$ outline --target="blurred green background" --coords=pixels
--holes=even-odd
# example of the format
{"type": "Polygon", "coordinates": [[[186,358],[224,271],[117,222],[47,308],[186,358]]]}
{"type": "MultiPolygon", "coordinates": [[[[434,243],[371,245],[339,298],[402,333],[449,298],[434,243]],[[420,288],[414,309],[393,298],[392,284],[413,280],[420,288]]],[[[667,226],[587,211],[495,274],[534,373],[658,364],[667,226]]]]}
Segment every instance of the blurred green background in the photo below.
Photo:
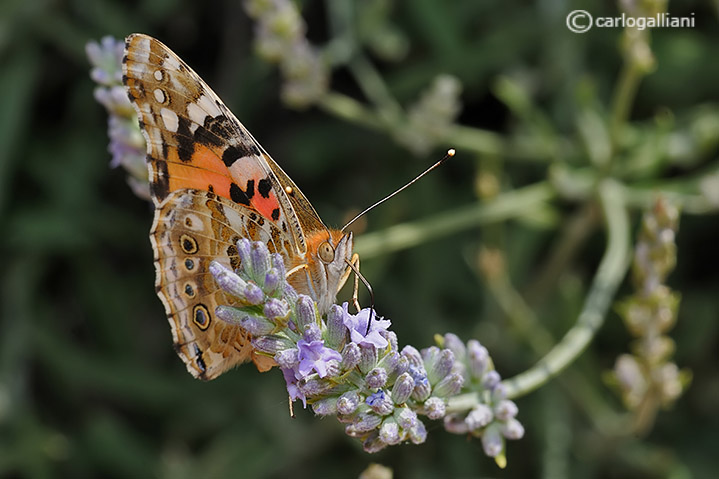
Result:
{"type": "MultiPolygon", "coordinates": [[[[621,28],[594,29],[580,36],[566,29],[565,15],[580,7],[596,15],[618,16],[621,7],[611,2],[383,0],[299,1],[309,40],[319,46],[341,37],[361,61],[336,62],[329,88],[361,103],[371,115],[341,118],[327,108],[290,109],[280,101],[281,75],[253,52],[253,24],[238,1],[3,0],[0,4],[0,240],[2,252],[0,302],[0,477],[173,477],[356,477],[373,461],[394,469],[395,477],[714,478],[719,467],[719,297],[718,252],[719,36],[716,0],[672,2],[668,10],[675,16],[695,14],[695,28],[654,30],[646,40],[656,63],[623,101],[616,97],[627,68],[627,39],[621,28]],[[131,193],[122,170],[109,168],[105,111],[94,100],[84,44],[108,34],[121,38],[132,32],[148,33],[162,40],[198,71],[303,190],[327,224],[340,225],[354,213],[407,181],[454,145],[458,155],[415,186],[369,214],[360,228],[370,235],[360,249],[363,271],[373,286],[377,310],[391,319],[402,345],[429,346],[435,333],[454,332],[465,340],[474,337],[486,345],[505,379],[530,368],[540,356],[527,345],[532,334],[514,328],[482,273],[480,250],[501,251],[507,274],[543,327],[557,340],[573,325],[604,249],[605,237],[592,192],[576,178],[613,176],[633,191],[629,207],[633,231],[654,192],[669,192],[683,210],[677,241],[678,264],[668,284],[682,295],[678,324],[670,333],[676,344],[675,362],[694,373],[691,386],[669,411],[661,411],[643,435],[605,426],[604,418],[631,423],[618,397],[601,378],[632,340],[614,309],[588,349],[560,378],[517,400],[526,436],[507,445],[508,468],[501,470],[482,453],[480,440],[451,435],[432,422],[426,444],[396,446],[370,457],[334,419],[319,420],[306,410],[289,419],[284,383],[278,370],[263,374],[246,365],[206,384],[193,379],[172,350],[169,327],[155,289],[149,234],[151,206],[131,193]],[[418,155],[396,140],[403,115],[386,119],[387,101],[370,94],[380,91],[409,111],[440,73],[461,81],[461,114],[449,130],[418,155]],[[536,184],[549,193],[540,204],[518,209],[511,193],[536,184]],[[420,221],[416,246],[393,247],[393,226],[420,221]],[[467,218],[458,214],[503,197],[510,210],[495,217],[467,218]]],[[[630,281],[623,281],[617,300],[633,293],[630,281]]],[[[657,2],[625,1],[622,8],[657,2]]]]}

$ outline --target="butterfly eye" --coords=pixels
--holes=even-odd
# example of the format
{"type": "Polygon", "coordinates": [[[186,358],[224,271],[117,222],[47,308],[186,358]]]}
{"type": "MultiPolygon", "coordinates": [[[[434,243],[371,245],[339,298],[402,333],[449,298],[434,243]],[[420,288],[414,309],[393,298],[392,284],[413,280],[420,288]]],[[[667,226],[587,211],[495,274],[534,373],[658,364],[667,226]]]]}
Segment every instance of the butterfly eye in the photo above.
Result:
{"type": "Polygon", "coordinates": [[[321,261],[325,263],[331,263],[334,259],[334,249],[328,241],[324,241],[319,245],[318,250],[318,255],[321,261]]]}

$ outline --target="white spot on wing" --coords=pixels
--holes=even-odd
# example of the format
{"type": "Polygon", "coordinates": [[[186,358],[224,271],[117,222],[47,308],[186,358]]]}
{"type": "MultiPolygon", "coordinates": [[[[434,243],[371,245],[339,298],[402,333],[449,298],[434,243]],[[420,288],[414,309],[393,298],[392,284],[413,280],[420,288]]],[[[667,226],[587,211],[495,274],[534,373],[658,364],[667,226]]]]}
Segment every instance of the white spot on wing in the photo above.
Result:
{"type": "Polygon", "coordinates": [[[162,89],[157,88],[159,89],[155,89],[153,93],[154,95],[155,100],[159,103],[164,103],[165,101],[165,94],[162,89]]]}
{"type": "Polygon", "coordinates": [[[192,231],[202,231],[204,227],[204,224],[198,215],[191,213],[187,213],[182,221],[183,221],[183,225],[187,228],[192,231]]]}
{"type": "Polygon", "coordinates": [[[190,120],[199,125],[204,125],[205,119],[207,117],[207,113],[199,106],[195,103],[190,102],[187,106],[187,112],[190,120]]]}
{"type": "Polygon", "coordinates": [[[257,157],[253,156],[244,156],[246,157],[236,158],[229,168],[230,173],[233,178],[244,183],[245,180],[256,178],[263,178],[266,176],[266,172],[262,168],[258,161],[257,157]]]}
{"type": "Polygon", "coordinates": [[[176,133],[178,129],[179,124],[179,120],[175,112],[167,108],[162,108],[160,112],[162,117],[163,122],[167,130],[176,133]]]}
{"type": "Polygon", "coordinates": [[[170,70],[179,71],[180,68],[180,64],[178,59],[172,55],[169,55],[166,59],[165,57],[163,64],[170,70]]]}
{"type": "Polygon", "coordinates": [[[150,43],[150,38],[140,38],[138,42],[137,47],[133,50],[136,56],[135,60],[140,63],[149,63],[150,43]]]}
{"type": "Polygon", "coordinates": [[[203,110],[210,116],[215,117],[221,115],[222,111],[218,108],[213,99],[206,95],[201,95],[197,102],[198,106],[203,110]]]}
{"type": "Polygon", "coordinates": [[[158,81],[162,81],[163,77],[163,72],[160,70],[156,70],[154,73],[154,78],[158,81]]]}

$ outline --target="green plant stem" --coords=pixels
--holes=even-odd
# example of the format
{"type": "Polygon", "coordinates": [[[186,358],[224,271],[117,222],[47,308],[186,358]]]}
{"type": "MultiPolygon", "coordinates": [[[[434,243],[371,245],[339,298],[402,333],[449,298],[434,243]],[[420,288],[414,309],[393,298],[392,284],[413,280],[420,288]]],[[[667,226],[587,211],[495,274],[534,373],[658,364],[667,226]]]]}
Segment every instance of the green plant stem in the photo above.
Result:
{"type": "Polygon", "coordinates": [[[481,204],[472,204],[414,222],[401,224],[379,231],[360,236],[356,241],[355,250],[364,259],[387,254],[412,247],[440,237],[447,236],[479,225],[501,221],[530,214],[542,203],[552,200],[556,195],[548,183],[540,182],[533,185],[507,192],[496,197],[493,201],[481,204]]]}
{"type": "MultiPolygon", "coordinates": [[[[628,119],[631,108],[640,82],[643,77],[643,71],[633,59],[627,55],[627,56],[613,95],[610,122],[610,136],[612,143],[612,148],[615,153],[620,139],[621,130],[628,119]]],[[[612,154],[609,161],[616,156],[612,154]]]]}
{"type": "Polygon", "coordinates": [[[446,137],[447,143],[461,151],[468,150],[482,155],[495,156],[504,156],[508,149],[506,142],[502,135],[490,131],[454,124],[449,126],[446,137]]]}
{"type": "Polygon", "coordinates": [[[486,276],[488,288],[511,324],[512,328],[532,349],[538,355],[545,354],[554,345],[554,339],[538,320],[535,314],[512,284],[504,269],[502,273],[486,276]]]}
{"type": "Polygon", "coordinates": [[[554,243],[539,271],[526,289],[524,296],[528,304],[534,307],[538,306],[546,299],[550,297],[550,293],[554,288],[560,276],[567,266],[573,259],[590,234],[594,232],[599,219],[598,209],[595,201],[588,201],[566,221],[558,239],[554,243]]]}
{"type": "MultiPolygon", "coordinates": [[[[545,163],[555,158],[547,153],[547,149],[531,142],[514,145],[510,144],[502,135],[487,130],[459,125],[451,125],[448,130],[445,141],[447,146],[456,148],[460,153],[465,151],[484,155],[501,156],[508,160],[512,160],[545,163]]],[[[362,103],[348,96],[335,92],[329,92],[318,101],[318,106],[327,113],[344,120],[374,130],[384,132],[391,131],[397,127],[397,119],[388,115],[381,115],[367,107],[362,103]]],[[[563,146],[563,151],[572,148],[569,144],[563,146]]]]}
{"type": "Polygon", "coordinates": [[[374,112],[365,107],[362,103],[348,96],[339,93],[329,92],[322,97],[318,102],[318,106],[327,113],[340,118],[346,121],[372,129],[381,131],[392,127],[388,125],[374,112]]]}
{"type": "Polygon", "coordinates": [[[328,14],[328,21],[330,29],[332,33],[332,38],[325,49],[325,56],[332,67],[347,64],[354,55],[358,48],[355,38],[355,31],[353,27],[353,12],[354,7],[351,2],[344,0],[330,0],[325,3],[328,14]]]}
{"type": "MultiPolygon", "coordinates": [[[[683,178],[659,181],[640,186],[631,186],[624,184],[617,184],[626,206],[631,209],[646,210],[651,208],[659,194],[688,214],[701,214],[714,213],[719,209],[719,205],[711,201],[704,195],[698,192],[701,181],[709,175],[716,174],[715,169],[692,178],[683,178]]],[[[573,201],[577,201],[590,199],[595,192],[597,177],[595,170],[585,168],[571,170],[565,167],[558,166],[552,169],[551,181],[560,197],[573,201]]]]}
{"type": "Polygon", "coordinates": [[[619,186],[615,181],[608,179],[601,182],[598,189],[600,203],[604,213],[607,230],[607,248],[596,273],[583,308],[575,325],[568,331],[560,342],[532,368],[514,377],[504,381],[509,397],[514,398],[524,395],[542,385],[569,365],[583,352],[603,323],[613,297],[628,268],[630,255],[630,241],[629,220],[619,186]]]}
{"type": "Polygon", "coordinates": [[[402,107],[394,98],[385,84],[381,76],[370,62],[362,55],[357,55],[349,62],[349,68],[354,76],[363,92],[375,106],[379,114],[384,120],[387,123],[395,124],[405,116],[402,107]]]}

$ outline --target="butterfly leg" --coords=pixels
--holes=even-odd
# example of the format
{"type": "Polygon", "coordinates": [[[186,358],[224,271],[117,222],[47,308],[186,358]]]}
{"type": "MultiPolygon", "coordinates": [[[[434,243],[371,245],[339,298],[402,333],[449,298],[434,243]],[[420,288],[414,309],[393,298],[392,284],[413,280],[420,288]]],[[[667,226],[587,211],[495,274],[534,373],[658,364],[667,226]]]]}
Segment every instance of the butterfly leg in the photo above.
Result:
{"type": "Polygon", "coordinates": [[[316,298],[318,297],[316,293],[309,269],[309,265],[305,264],[301,264],[287,271],[285,276],[288,281],[295,286],[292,281],[290,281],[291,276],[298,273],[303,272],[306,278],[307,286],[308,284],[309,293],[312,297],[316,298]]]}
{"type": "Polygon", "coordinates": [[[360,263],[360,258],[358,253],[354,253],[352,257],[351,262],[356,268],[356,273],[354,277],[353,291],[352,298],[353,304],[358,312],[362,309],[361,308],[358,299],[359,280],[360,276],[359,277],[360,263]]]}

